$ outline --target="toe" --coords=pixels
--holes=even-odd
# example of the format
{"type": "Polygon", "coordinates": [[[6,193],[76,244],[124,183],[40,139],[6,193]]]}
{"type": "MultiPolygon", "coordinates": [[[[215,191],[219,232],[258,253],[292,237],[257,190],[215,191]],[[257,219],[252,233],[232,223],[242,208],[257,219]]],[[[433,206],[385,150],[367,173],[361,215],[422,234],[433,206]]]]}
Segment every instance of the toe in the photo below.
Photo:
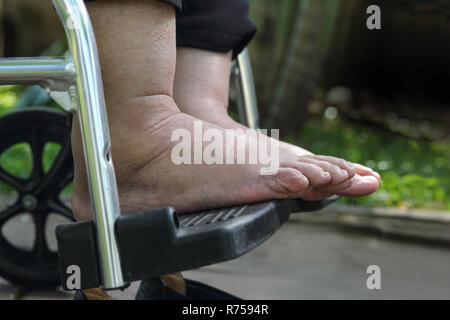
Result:
{"type": "Polygon", "coordinates": [[[380,174],[370,168],[367,167],[360,164],[354,164],[356,169],[356,173],[360,175],[361,176],[374,176],[379,182],[381,181],[381,177],[380,174]]]}
{"type": "Polygon", "coordinates": [[[273,177],[271,185],[271,189],[278,193],[291,194],[295,194],[306,190],[309,186],[310,182],[302,173],[295,169],[289,168],[280,168],[277,173],[273,177]]]}
{"type": "Polygon", "coordinates": [[[336,165],[326,161],[313,159],[314,158],[303,158],[302,161],[316,165],[323,169],[324,171],[329,173],[331,177],[331,179],[330,184],[335,185],[340,184],[346,181],[350,178],[348,172],[340,167],[336,165]]]}
{"type": "Polygon", "coordinates": [[[316,192],[317,191],[321,193],[334,194],[338,194],[348,189],[352,186],[353,181],[352,180],[354,179],[349,179],[351,180],[347,180],[339,184],[335,185],[329,185],[321,187],[316,188],[316,192]]]}
{"type": "Polygon", "coordinates": [[[377,190],[379,185],[379,181],[373,176],[361,176],[357,174],[352,178],[352,182],[351,186],[343,191],[338,193],[340,195],[353,197],[369,195],[377,190]]]}
{"type": "Polygon", "coordinates": [[[318,156],[313,156],[318,160],[326,161],[339,167],[347,172],[349,178],[351,178],[355,175],[356,171],[356,168],[354,164],[343,159],[334,157],[332,156],[328,156],[316,155],[318,156]]]}
{"type": "Polygon", "coordinates": [[[321,186],[328,184],[331,180],[331,175],[319,166],[314,164],[302,161],[292,161],[282,165],[284,166],[296,169],[300,171],[309,181],[310,185],[314,187],[321,186]]]}

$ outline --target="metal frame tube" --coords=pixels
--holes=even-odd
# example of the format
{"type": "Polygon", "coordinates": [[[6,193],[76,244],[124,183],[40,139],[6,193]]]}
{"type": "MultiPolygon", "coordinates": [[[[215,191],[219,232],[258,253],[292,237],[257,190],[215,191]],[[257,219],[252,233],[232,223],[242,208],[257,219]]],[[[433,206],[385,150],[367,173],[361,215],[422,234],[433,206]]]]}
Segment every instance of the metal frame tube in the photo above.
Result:
{"type": "Polygon", "coordinates": [[[53,0],[54,6],[64,27],[76,70],[76,83],[79,101],[77,112],[81,130],[93,215],[97,233],[97,241],[103,288],[108,289],[122,288],[126,285],[123,279],[120,261],[119,251],[114,232],[114,224],[120,213],[120,208],[115,174],[110,153],[110,139],[97,47],[92,25],[85,6],[82,0],[53,0]]]}
{"type": "Polygon", "coordinates": [[[251,129],[259,129],[259,117],[257,101],[249,53],[247,47],[237,56],[237,69],[238,75],[237,80],[238,102],[239,114],[242,121],[251,129]]]}
{"type": "Polygon", "coordinates": [[[76,74],[74,67],[73,62],[66,58],[62,57],[56,57],[52,58],[8,58],[0,59],[0,85],[21,84],[25,85],[38,84],[45,85],[54,82],[71,83],[74,81],[76,74]]]}

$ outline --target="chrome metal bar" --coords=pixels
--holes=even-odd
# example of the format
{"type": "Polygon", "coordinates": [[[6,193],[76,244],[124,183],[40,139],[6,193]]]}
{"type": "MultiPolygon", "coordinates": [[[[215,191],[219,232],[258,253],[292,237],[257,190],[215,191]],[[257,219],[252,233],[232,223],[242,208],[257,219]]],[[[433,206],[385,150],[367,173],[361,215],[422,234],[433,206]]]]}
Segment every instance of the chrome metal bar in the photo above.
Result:
{"type": "Polygon", "coordinates": [[[239,112],[245,123],[249,127],[253,129],[259,129],[259,117],[256,94],[255,89],[252,72],[250,58],[248,53],[248,49],[244,49],[237,57],[237,69],[238,75],[237,80],[238,84],[237,87],[239,98],[238,104],[239,112]]]}
{"type": "Polygon", "coordinates": [[[91,202],[97,234],[98,248],[102,280],[102,284],[105,289],[115,289],[125,286],[121,268],[119,253],[114,231],[114,224],[120,213],[119,201],[115,174],[110,153],[110,137],[107,119],[101,74],[96,42],[92,25],[85,6],[82,0],[53,0],[54,6],[65,29],[77,74],[76,80],[79,102],[77,113],[81,129],[86,166],[91,198],[91,202]]]}
{"type": "Polygon", "coordinates": [[[0,59],[0,85],[21,84],[27,85],[34,84],[48,85],[60,82],[70,85],[74,81],[76,73],[73,63],[70,59],[63,57],[48,57],[43,58],[8,58],[0,59]]]}

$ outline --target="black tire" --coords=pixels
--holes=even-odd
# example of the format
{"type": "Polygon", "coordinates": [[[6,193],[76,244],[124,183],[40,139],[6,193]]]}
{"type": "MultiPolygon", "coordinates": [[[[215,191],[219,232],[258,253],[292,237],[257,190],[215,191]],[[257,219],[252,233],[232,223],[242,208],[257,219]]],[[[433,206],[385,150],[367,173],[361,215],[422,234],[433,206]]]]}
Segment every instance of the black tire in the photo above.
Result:
{"type": "Polygon", "coordinates": [[[52,287],[60,284],[57,254],[49,248],[45,235],[45,228],[48,214],[53,212],[73,221],[72,211],[59,199],[60,191],[73,180],[73,163],[70,142],[70,116],[65,113],[47,108],[32,107],[8,114],[0,118],[0,155],[7,149],[16,144],[25,142],[29,144],[33,158],[33,164],[30,176],[26,179],[19,178],[10,174],[0,166],[0,179],[14,188],[18,194],[17,202],[0,212],[0,275],[15,284],[30,287],[52,287]],[[6,239],[1,231],[8,220],[24,211],[32,215],[35,231],[35,241],[30,251],[24,250],[13,245],[6,239]],[[50,169],[45,173],[42,164],[42,153],[46,142],[60,143],[61,148],[50,169]],[[31,208],[23,200],[25,195],[34,197],[37,201],[31,208]]]}

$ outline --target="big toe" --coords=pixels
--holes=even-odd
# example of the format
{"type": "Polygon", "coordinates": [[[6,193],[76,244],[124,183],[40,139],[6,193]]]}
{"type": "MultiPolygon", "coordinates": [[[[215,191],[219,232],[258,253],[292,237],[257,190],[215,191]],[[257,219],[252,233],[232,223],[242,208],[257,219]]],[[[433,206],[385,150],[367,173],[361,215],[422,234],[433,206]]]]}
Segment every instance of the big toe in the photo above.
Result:
{"type": "Polygon", "coordinates": [[[358,164],[354,164],[356,169],[356,173],[360,175],[361,176],[374,176],[379,182],[381,181],[381,177],[379,173],[365,166],[358,164]]]}
{"type": "Polygon", "coordinates": [[[352,181],[351,186],[347,189],[338,193],[342,196],[347,196],[354,197],[368,195],[374,192],[378,189],[379,183],[378,179],[373,176],[361,176],[357,174],[350,180],[352,181]]]}

